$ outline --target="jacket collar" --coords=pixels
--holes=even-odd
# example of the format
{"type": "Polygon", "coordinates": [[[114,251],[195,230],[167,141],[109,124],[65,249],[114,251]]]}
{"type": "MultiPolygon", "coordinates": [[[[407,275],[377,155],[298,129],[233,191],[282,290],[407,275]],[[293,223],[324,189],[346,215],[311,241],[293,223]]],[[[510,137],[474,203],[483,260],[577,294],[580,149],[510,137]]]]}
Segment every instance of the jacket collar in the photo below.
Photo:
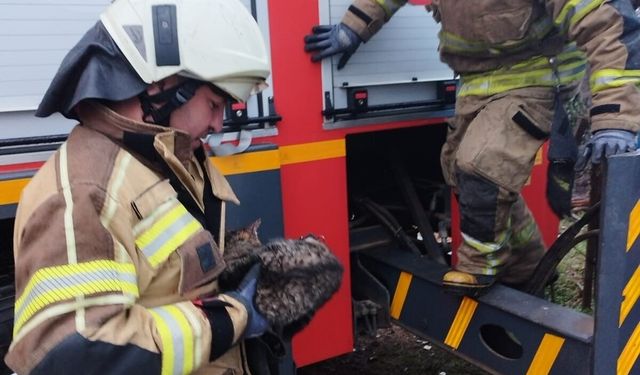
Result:
{"type": "MultiPolygon", "coordinates": [[[[157,171],[163,170],[155,164],[153,158],[149,157],[152,150],[132,150],[124,144],[125,134],[148,139],[159,156],[166,160],[176,158],[184,166],[195,156],[191,148],[191,138],[187,133],[171,128],[146,123],[130,119],[119,114],[102,104],[91,101],[85,101],[79,108],[79,115],[82,121],[82,125],[104,134],[126,150],[140,156],[147,166],[157,171]]],[[[213,194],[221,200],[234,202],[239,205],[239,201],[224,176],[215,169],[210,167],[209,163],[204,163],[212,184],[213,194]]]]}
{"type": "Polygon", "coordinates": [[[192,152],[190,147],[191,141],[190,137],[187,133],[174,129],[133,120],[119,114],[107,107],[96,102],[89,101],[84,103],[80,106],[80,113],[82,125],[95,130],[107,136],[122,146],[125,132],[149,136],[159,140],[167,151],[174,154],[182,163],[186,163],[192,156],[192,152]]]}

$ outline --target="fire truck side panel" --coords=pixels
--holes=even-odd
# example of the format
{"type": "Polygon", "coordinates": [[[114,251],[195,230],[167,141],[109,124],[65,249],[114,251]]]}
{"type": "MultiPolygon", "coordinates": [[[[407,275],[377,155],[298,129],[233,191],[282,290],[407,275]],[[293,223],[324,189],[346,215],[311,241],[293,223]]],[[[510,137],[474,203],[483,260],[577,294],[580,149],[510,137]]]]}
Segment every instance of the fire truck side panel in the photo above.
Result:
{"type": "Polygon", "coordinates": [[[540,151],[536,157],[535,166],[530,177],[530,181],[523,190],[523,195],[542,233],[545,244],[549,247],[557,237],[558,233],[559,220],[551,210],[546,200],[547,170],[548,163],[547,154],[547,144],[540,151]]]}
{"type": "Polygon", "coordinates": [[[345,270],[342,285],[338,292],[319,312],[305,330],[294,338],[294,355],[297,365],[301,366],[352,351],[353,345],[351,311],[351,288],[349,256],[347,197],[346,180],[346,170],[344,154],[344,143],[341,142],[343,155],[327,159],[282,165],[283,203],[285,217],[285,234],[289,237],[298,237],[311,231],[325,237],[328,245],[338,257],[345,270]]]}

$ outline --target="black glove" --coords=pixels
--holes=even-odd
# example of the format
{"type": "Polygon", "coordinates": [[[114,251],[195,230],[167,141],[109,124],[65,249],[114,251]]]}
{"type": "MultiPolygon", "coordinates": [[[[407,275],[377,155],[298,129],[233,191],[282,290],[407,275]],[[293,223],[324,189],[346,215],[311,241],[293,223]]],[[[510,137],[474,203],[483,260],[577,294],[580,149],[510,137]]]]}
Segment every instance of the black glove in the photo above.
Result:
{"type": "Polygon", "coordinates": [[[361,38],[352,30],[344,24],[341,23],[336,25],[318,25],[313,27],[312,34],[305,36],[304,40],[305,44],[305,51],[319,51],[311,56],[311,60],[315,62],[319,61],[325,58],[340,54],[342,55],[338,63],[337,69],[342,69],[346,64],[351,56],[357,49],[362,42],[361,38]]]}

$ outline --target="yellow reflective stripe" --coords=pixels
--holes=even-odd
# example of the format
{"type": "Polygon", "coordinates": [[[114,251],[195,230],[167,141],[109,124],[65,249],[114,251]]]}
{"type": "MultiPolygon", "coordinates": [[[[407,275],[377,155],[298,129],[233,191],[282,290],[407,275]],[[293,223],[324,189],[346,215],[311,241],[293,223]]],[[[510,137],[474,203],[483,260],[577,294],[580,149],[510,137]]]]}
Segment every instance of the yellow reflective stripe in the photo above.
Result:
{"type": "Polygon", "coordinates": [[[494,52],[498,53],[501,51],[493,50],[487,45],[483,43],[466,40],[463,38],[455,34],[443,31],[438,34],[439,36],[440,43],[442,50],[446,51],[457,52],[464,52],[470,54],[474,52],[482,52],[484,51],[492,53],[494,52]]]}
{"type": "Polygon", "coordinates": [[[176,305],[169,305],[151,309],[149,310],[155,322],[161,338],[162,346],[162,374],[187,374],[193,371],[196,366],[195,345],[195,339],[194,330],[182,311],[176,305]]]}
{"type": "Polygon", "coordinates": [[[155,322],[156,328],[160,337],[162,346],[161,363],[161,375],[170,375],[174,374],[174,357],[173,336],[171,330],[159,314],[150,309],[150,313],[155,322]]]}
{"type": "Polygon", "coordinates": [[[638,323],[618,359],[617,368],[617,375],[628,375],[631,371],[640,353],[640,323],[638,323]]]}
{"type": "MultiPolygon", "coordinates": [[[[515,89],[534,86],[546,86],[551,87],[559,84],[547,57],[536,57],[507,68],[499,69],[486,73],[461,76],[461,85],[458,92],[459,97],[475,95],[487,96],[515,89]]],[[[571,83],[582,78],[586,71],[586,61],[584,53],[577,49],[576,44],[568,44],[561,53],[556,56],[559,83],[563,85],[571,83]]]]}
{"type": "Polygon", "coordinates": [[[640,70],[609,69],[604,69],[592,72],[590,80],[591,92],[596,93],[611,88],[619,87],[628,84],[640,85],[640,70]]]}
{"type": "Polygon", "coordinates": [[[137,246],[144,254],[152,266],[156,267],[161,263],[166,260],[173,251],[193,235],[203,228],[198,221],[190,215],[184,206],[179,204],[170,210],[159,218],[152,226],[137,237],[135,242],[137,246]]]}
{"type": "MultiPolygon", "coordinates": [[[[553,87],[558,83],[551,68],[533,71],[516,73],[495,74],[473,79],[462,78],[462,84],[459,90],[458,96],[465,96],[478,95],[487,96],[515,89],[534,86],[544,86],[553,87]]],[[[561,85],[565,85],[581,79],[585,72],[587,64],[583,61],[577,61],[560,67],[558,72],[561,85]]]]}
{"type": "Polygon", "coordinates": [[[29,319],[49,305],[71,299],[107,292],[119,292],[137,297],[139,293],[137,284],[135,267],[131,264],[122,264],[107,260],[100,260],[91,262],[44,268],[37,271],[30,279],[25,289],[16,302],[15,307],[16,322],[14,332],[18,331],[29,319]]]}
{"type": "Polygon", "coordinates": [[[71,312],[75,311],[79,308],[84,308],[94,306],[119,305],[132,306],[135,302],[135,297],[133,295],[113,294],[102,294],[95,297],[90,297],[84,298],[80,301],[75,300],[70,302],[63,302],[52,306],[48,306],[43,309],[35,316],[23,325],[14,330],[12,346],[14,345],[27,335],[34,329],[47,320],[71,312]]]}
{"type": "Polygon", "coordinates": [[[180,332],[182,333],[183,359],[182,372],[180,373],[186,374],[190,373],[195,367],[194,359],[194,332],[189,322],[182,312],[175,306],[167,306],[165,309],[171,316],[180,328],[180,332]]]}
{"type": "Polygon", "coordinates": [[[533,237],[537,229],[537,225],[534,221],[530,219],[528,223],[519,231],[512,234],[512,238],[509,244],[513,247],[519,247],[529,242],[533,237]]]}
{"type": "Polygon", "coordinates": [[[629,224],[627,240],[626,252],[629,252],[640,234],[640,200],[638,200],[636,204],[632,210],[629,216],[629,224]]]}
{"type": "Polygon", "coordinates": [[[565,30],[579,22],[585,16],[594,9],[603,4],[606,0],[569,0],[564,6],[554,21],[555,24],[565,30]]]}
{"type": "Polygon", "coordinates": [[[439,33],[440,47],[443,51],[462,53],[468,55],[474,55],[487,54],[495,56],[514,52],[526,48],[533,42],[537,42],[546,36],[554,27],[553,23],[548,17],[543,17],[535,22],[531,27],[527,36],[519,40],[514,40],[499,44],[491,44],[477,41],[467,40],[460,36],[449,32],[442,31],[439,33]]]}
{"type": "Polygon", "coordinates": [[[398,320],[402,311],[407,294],[412,281],[412,275],[405,272],[401,272],[396,287],[390,309],[390,314],[392,318],[398,320]]]}
{"type": "MultiPolygon", "coordinates": [[[[193,310],[186,308],[184,304],[178,304],[178,306],[191,326],[193,330],[194,354],[194,368],[198,368],[203,362],[202,349],[202,336],[203,330],[198,317],[195,314],[193,310]]],[[[210,357],[206,356],[207,360],[210,357]]]]}
{"type": "Polygon", "coordinates": [[[388,20],[408,1],[404,0],[399,1],[393,0],[376,0],[377,4],[382,7],[385,12],[386,16],[386,20],[388,20]]]}
{"type": "Polygon", "coordinates": [[[476,301],[467,297],[464,297],[457,312],[446,338],[443,343],[457,350],[465,334],[471,320],[472,319],[478,305],[476,301]]]}
{"type": "MultiPolygon", "coordinates": [[[[565,45],[564,50],[555,57],[558,67],[562,70],[562,66],[570,63],[579,61],[586,64],[586,56],[582,51],[578,49],[575,43],[565,45]]],[[[510,67],[507,71],[522,71],[524,72],[538,68],[550,68],[550,65],[548,57],[537,57],[520,62],[510,67]]]]}
{"type": "Polygon", "coordinates": [[[486,242],[486,243],[482,242],[464,233],[461,233],[464,242],[471,247],[486,255],[493,253],[501,249],[505,245],[501,243],[486,242]]]}
{"type": "Polygon", "coordinates": [[[545,334],[530,366],[526,374],[529,375],[544,375],[549,373],[565,341],[564,338],[549,334],[545,334]]]}
{"type": "Polygon", "coordinates": [[[619,327],[621,327],[624,321],[635,305],[638,300],[640,296],[640,265],[634,273],[626,285],[622,292],[622,297],[623,297],[620,310],[619,327]]]}

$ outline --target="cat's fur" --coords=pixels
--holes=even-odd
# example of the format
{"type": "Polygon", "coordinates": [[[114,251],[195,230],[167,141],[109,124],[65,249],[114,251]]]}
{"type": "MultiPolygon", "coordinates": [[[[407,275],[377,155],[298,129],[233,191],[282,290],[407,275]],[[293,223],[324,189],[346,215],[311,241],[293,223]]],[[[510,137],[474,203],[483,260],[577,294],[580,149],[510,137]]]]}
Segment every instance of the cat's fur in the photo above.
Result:
{"type": "Polygon", "coordinates": [[[222,290],[235,289],[243,277],[253,264],[260,262],[262,266],[255,297],[256,306],[273,327],[296,329],[307,323],[311,317],[339,288],[343,272],[341,264],[324,243],[312,236],[300,240],[276,239],[263,246],[258,238],[257,230],[260,224],[260,219],[246,228],[227,233],[224,257],[227,267],[220,276],[219,281],[222,290]]]}

